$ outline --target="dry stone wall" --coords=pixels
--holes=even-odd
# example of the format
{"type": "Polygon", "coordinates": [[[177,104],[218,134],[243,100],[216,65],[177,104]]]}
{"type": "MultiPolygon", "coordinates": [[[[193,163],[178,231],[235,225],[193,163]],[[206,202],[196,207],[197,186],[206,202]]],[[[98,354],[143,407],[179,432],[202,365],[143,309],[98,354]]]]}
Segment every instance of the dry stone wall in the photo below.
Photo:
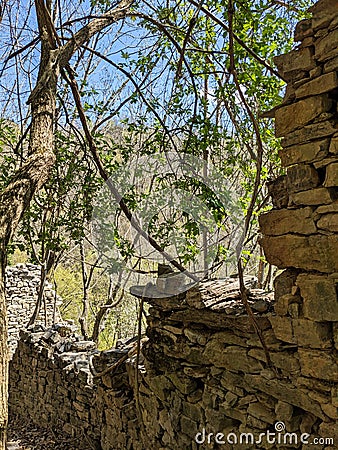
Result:
{"type": "Polygon", "coordinates": [[[155,287],[134,288],[133,295],[142,296],[151,304],[148,318],[147,339],[143,341],[141,359],[136,369],[135,343],[106,352],[98,352],[93,342],[84,341],[67,327],[55,325],[51,330],[38,329],[23,333],[10,367],[10,412],[25,416],[28,410],[31,418],[40,425],[56,427],[79,439],[79,448],[94,448],[106,450],[129,449],[165,449],[169,450],[207,448],[238,448],[242,449],[295,448],[307,449],[316,439],[323,445],[311,445],[315,449],[334,448],[337,441],[337,368],[329,352],[322,351],[333,346],[324,326],[308,329],[300,320],[299,327],[307,342],[303,346],[276,337],[276,320],[279,316],[273,314],[272,296],[254,288],[248,279],[247,284],[251,306],[268,348],[272,362],[270,366],[250,320],[246,314],[241,303],[238,282],[229,280],[203,284],[185,294],[168,298],[154,298],[155,287]],[[278,444],[276,430],[276,422],[281,432],[278,444]]]}
{"type": "Polygon", "coordinates": [[[77,438],[79,450],[90,449],[140,449],[136,413],[135,400],[127,369],[133,363],[132,359],[121,364],[113,371],[102,372],[127,355],[131,344],[105,352],[99,352],[92,341],[83,341],[81,336],[76,335],[74,327],[64,324],[56,324],[48,330],[39,325],[28,331],[21,331],[21,338],[15,353],[10,363],[10,414],[18,414],[23,417],[29,416],[39,426],[56,428],[69,435],[77,438]]]}
{"type": "MultiPolygon", "coordinates": [[[[14,353],[19,337],[20,330],[26,327],[33,313],[38,295],[40,284],[40,268],[33,264],[18,264],[18,265],[6,268],[6,296],[8,308],[9,336],[8,342],[11,354],[14,353]]],[[[39,317],[37,323],[42,323],[49,326],[56,322],[60,322],[61,318],[58,307],[61,303],[61,299],[56,294],[52,288],[51,284],[47,282],[45,285],[44,297],[45,301],[42,306],[41,312],[39,317]]]]}
{"type": "Polygon", "coordinates": [[[294,36],[300,47],[276,59],[278,68],[288,83],[284,103],[275,111],[277,136],[283,137],[280,155],[287,174],[269,185],[275,208],[260,217],[263,245],[267,259],[283,271],[275,279],[275,299],[255,288],[253,280],[246,279],[250,302],[270,355],[265,353],[250,320],[241,303],[238,283],[233,280],[206,283],[185,293],[169,297],[164,293],[159,297],[155,286],[134,288],[132,293],[150,303],[147,333],[138,365],[134,344],[102,353],[64,327],[24,333],[11,363],[10,380],[10,408],[13,413],[28,414],[37,423],[56,426],[79,438],[79,448],[148,450],[209,449],[333,449],[338,447],[338,303],[337,292],[338,270],[338,149],[337,101],[338,97],[338,0],[321,0],[311,9],[313,18],[299,23],[294,36]]]}

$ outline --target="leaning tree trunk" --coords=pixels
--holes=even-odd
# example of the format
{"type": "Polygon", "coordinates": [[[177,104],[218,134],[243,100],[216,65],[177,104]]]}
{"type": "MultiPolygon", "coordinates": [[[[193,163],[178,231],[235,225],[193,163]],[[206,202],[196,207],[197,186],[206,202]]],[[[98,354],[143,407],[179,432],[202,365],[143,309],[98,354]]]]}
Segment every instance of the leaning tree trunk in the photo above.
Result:
{"type": "Polygon", "coordinates": [[[6,434],[8,419],[8,381],[7,310],[5,295],[5,282],[4,278],[6,262],[6,248],[24,212],[28,207],[35,192],[47,181],[50,171],[55,161],[53,132],[56,92],[57,70],[50,70],[50,62],[53,57],[53,50],[44,46],[37,85],[30,98],[32,118],[29,147],[30,156],[27,161],[17,172],[9,184],[0,194],[0,450],[6,450],[6,434]]]}
{"type": "Polygon", "coordinates": [[[67,67],[70,59],[76,50],[100,31],[125,17],[133,0],[121,0],[115,8],[101,18],[95,18],[84,26],[62,47],[51,19],[51,0],[35,0],[35,7],[38,21],[41,43],[41,56],[37,83],[28,100],[31,105],[31,122],[29,148],[30,159],[20,168],[4,191],[0,193],[0,450],[6,450],[6,432],[8,420],[8,358],[7,335],[7,311],[5,293],[4,273],[6,264],[6,248],[16,229],[22,215],[27,208],[35,192],[47,181],[51,169],[55,161],[53,128],[56,102],[56,92],[57,80],[60,69],[67,67]]]}

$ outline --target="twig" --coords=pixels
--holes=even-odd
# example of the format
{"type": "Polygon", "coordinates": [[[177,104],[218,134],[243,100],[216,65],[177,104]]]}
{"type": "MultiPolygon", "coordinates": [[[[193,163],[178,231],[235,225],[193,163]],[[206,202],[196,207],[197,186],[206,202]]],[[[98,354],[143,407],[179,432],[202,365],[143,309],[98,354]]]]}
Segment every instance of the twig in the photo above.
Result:
{"type": "Polygon", "coordinates": [[[67,75],[63,69],[61,73],[70,86],[83,129],[88,142],[89,148],[100,175],[106,183],[108,188],[133,228],[145,239],[149,242],[149,244],[177,269],[191,279],[196,282],[200,281],[195,275],[191,273],[168,253],[164,249],[158,242],[145,231],[143,230],[138,221],[132,213],[121,195],[109,177],[103,165],[94,141],[88,126],[87,119],[82,105],[79,91],[74,74],[69,65],[66,67],[67,75]]]}
{"type": "Polygon", "coordinates": [[[248,294],[245,286],[243,268],[241,259],[242,245],[249,228],[251,219],[254,209],[260,186],[263,155],[263,147],[258,124],[247,102],[243,93],[238,79],[235,65],[234,52],[233,16],[235,11],[234,8],[233,0],[228,0],[229,37],[230,70],[241,99],[246,110],[253,124],[254,130],[256,136],[258,149],[256,164],[256,175],[254,189],[245,220],[245,225],[242,240],[237,249],[238,267],[238,271],[242,301],[246,309],[247,313],[258,336],[264,351],[268,365],[277,375],[278,373],[271,360],[270,353],[265,342],[265,340],[261,330],[255,318],[248,301],[248,294]]]}

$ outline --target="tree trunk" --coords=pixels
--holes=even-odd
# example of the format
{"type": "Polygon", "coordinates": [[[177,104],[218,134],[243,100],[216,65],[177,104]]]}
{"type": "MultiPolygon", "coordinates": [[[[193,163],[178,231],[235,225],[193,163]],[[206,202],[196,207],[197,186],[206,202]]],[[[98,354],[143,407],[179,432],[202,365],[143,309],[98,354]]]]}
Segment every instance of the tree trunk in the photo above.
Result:
{"type": "MultiPolygon", "coordinates": [[[[30,156],[25,164],[18,170],[9,184],[0,194],[0,327],[0,450],[6,450],[6,434],[8,419],[8,357],[7,336],[8,332],[7,317],[7,307],[5,293],[4,279],[6,263],[6,248],[13,235],[24,212],[28,207],[35,192],[47,181],[51,168],[55,162],[53,132],[56,91],[57,71],[51,72],[46,80],[46,71],[42,69],[39,75],[39,80],[37,84],[37,90],[31,98],[32,121],[29,148],[30,156]],[[43,76],[45,79],[41,84],[43,76]]],[[[46,54],[42,55],[46,62],[41,63],[48,71],[48,63],[51,51],[46,59],[46,54]]]]}
{"type": "MultiPolygon", "coordinates": [[[[33,196],[47,180],[51,169],[55,161],[54,146],[54,121],[56,101],[56,91],[57,81],[60,69],[67,66],[70,59],[79,46],[89,41],[92,36],[119,20],[124,18],[133,0],[121,0],[117,6],[102,18],[95,18],[82,28],[62,47],[57,48],[60,43],[51,19],[51,1],[34,0],[41,41],[41,55],[37,83],[28,100],[31,105],[31,122],[29,146],[29,157],[27,161],[16,173],[7,187],[0,194],[0,450],[6,450],[6,434],[8,419],[8,357],[7,336],[8,332],[7,315],[4,280],[6,261],[6,249],[24,212],[28,207],[33,196]]],[[[0,21],[2,14],[2,10],[0,10],[0,21]]]]}

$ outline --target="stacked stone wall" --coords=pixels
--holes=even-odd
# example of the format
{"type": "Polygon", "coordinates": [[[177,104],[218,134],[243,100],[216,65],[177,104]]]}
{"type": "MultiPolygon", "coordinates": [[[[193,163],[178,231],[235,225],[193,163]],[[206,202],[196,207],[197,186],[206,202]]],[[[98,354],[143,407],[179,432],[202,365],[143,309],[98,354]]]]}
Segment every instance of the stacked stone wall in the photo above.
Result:
{"type": "Polygon", "coordinates": [[[238,283],[231,282],[224,296],[219,296],[222,283],[212,283],[176,297],[157,299],[153,298],[153,288],[134,290],[135,294],[144,296],[151,305],[148,318],[147,339],[143,343],[141,358],[136,372],[135,345],[99,353],[92,342],[81,341],[81,337],[69,333],[65,326],[45,331],[23,332],[18,348],[11,363],[10,407],[12,412],[24,416],[27,412],[36,423],[46,426],[54,426],[79,439],[79,448],[84,448],[86,439],[88,447],[106,450],[129,449],[175,449],[220,448],[217,440],[224,442],[224,448],[257,449],[279,448],[284,449],[291,439],[292,447],[305,449],[318,438],[326,444],[310,446],[317,449],[334,448],[337,441],[337,366],[328,353],[322,351],[333,345],[324,330],[303,328],[307,342],[303,346],[277,338],[275,333],[277,316],[270,312],[273,305],[271,296],[249,287],[249,297],[256,321],[262,331],[272,362],[270,366],[250,320],[241,305],[238,283]],[[281,442],[271,446],[267,441],[267,432],[275,433],[276,422],[281,428],[281,442]],[[249,441],[239,445],[242,433],[250,433],[249,441]]]}
{"type": "Polygon", "coordinates": [[[135,400],[128,374],[133,360],[125,361],[114,370],[109,370],[104,374],[105,370],[127,355],[130,348],[127,344],[122,348],[99,353],[93,341],[84,341],[75,332],[74,326],[56,324],[51,328],[46,330],[43,326],[35,326],[33,330],[21,332],[21,338],[10,364],[10,414],[28,418],[40,426],[60,430],[70,436],[77,438],[78,444],[77,449],[104,449],[108,450],[125,449],[140,449],[136,413],[135,400]]]}
{"type": "MultiPolygon", "coordinates": [[[[33,313],[38,296],[41,280],[40,268],[33,264],[18,264],[18,265],[6,268],[6,297],[8,308],[9,337],[8,341],[11,354],[14,353],[19,337],[20,330],[26,327],[33,313]]],[[[44,299],[39,317],[37,323],[41,323],[49,326],[56,322],[60,322],[61,318],[58,307],[61,303],[61,299],[57,296],[50,283],[46,282],[44,292],[44,299]]]]}

